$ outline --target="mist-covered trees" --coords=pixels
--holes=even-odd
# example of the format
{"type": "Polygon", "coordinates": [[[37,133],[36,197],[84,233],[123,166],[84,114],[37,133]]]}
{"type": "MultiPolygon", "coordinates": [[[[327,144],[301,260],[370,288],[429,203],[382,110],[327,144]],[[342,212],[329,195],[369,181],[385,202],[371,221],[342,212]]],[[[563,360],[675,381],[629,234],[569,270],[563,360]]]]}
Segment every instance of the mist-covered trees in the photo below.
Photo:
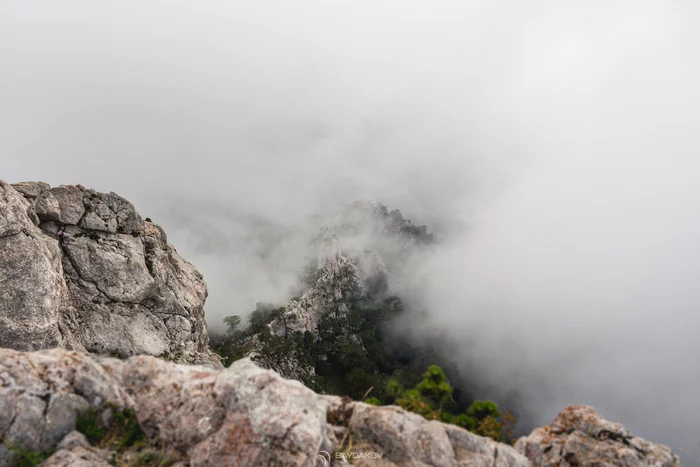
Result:
{"type": "Polygon", "coordinates": [[[475,433],[501,441],[510,441],[515,418],[508,412],[502,413],[494,402],[470,399],[463,389],[454,388],[442,367],[429,363],[442,360],[438,353],[425,346],[416,346],[390,333],[391,321],[402,312],[401,302],[395,296],[381,301],[367,301],[355,303],[345,314],[327,314],[321,318],[316,333],[298,332],[275,335],[267,325],[283,314],[284,309],[261,303],[250,316],[247,329],[241,330],[241,317],[233,316],[224,319],[228,328],[225,336],[215,347],[227,365],[246,354],[246,346],[254,337],[258,362],[269,368],[280,371],[285,362],[299,362],[314,369],[315,374],[300,380],[318,392],[361,398],[372,388],[366,402],[378,405],[395,404],[426,418],[459,425],[475,433]],[[427,367],[423,373],[418,369],[427,367]]]}
{"type": "Polygon", "coordinates": [[[410,345],[398,338],[390,339],[390,322],[402,312],[401,302],[396,296],[380,300],[367,300],[351,303],[352,308],[342,313],[328,313],[321,318],[315,333],[287,332],[286,325],[284,335],[274,335],[268,325],[278,317],[277,323],[284,323],[284,318],[292,319],[284,313],[284,308],[277,308],[268,304],[258,304],[249,317],[246,329],[242,329],[241,320],[237,315],[224,319],[228,328],[225,334],[212,341],[212,346],[227,365],[249,353],[255,345],[256,359],[274,363],[276,356],[293,355],[310,364],[315,374],[312,380],[301,381],[318,391],[361,398],[368,388],[374,387],[372,395],[386,403],[385,389],[388,378],[397,373],[403,383],[414,384],[420,380],[420,367],[435,360],[431,351],[410,345]]]}
{"type": "Polygon", "coordinates": [[[232,315],[234,316],[229,316],[224,318],[223,322],[227,325],[227,331],[226,331],[228,335],[232,335],[237,332],[239,332],[238,328],[241,322],[241,317],[236,315],[232,315]]]}
{"type": "MultiPolygon", "coordinates": [[[[482,436],[488,436],[498,441],[507,442],[512,441],[512,431],[517,418],[509,412],[501,413],[497,404],[491,401],[476,400],[463,412],[459,412],[459,406],[452,396],[453,388],[449,383],[445,374],[439,366],[431,365],[422,376],[422,380],[413,388],[407,389],[395,378],[389,379],[386,389],[388,395],[395,398],[394,403],[409,411],[416,413],[430,420],[437,420],[458,425],[482,436]]],[[[365,399],[365,402],[377,405],[381,402],[378,398],[365,399]]]]}
{"type": "Polygon", "coordinates": [[[494,403],[487,401],[474,401],[466,390],[449,383],[448,377],[457,382],[455,364],[444,357],[431,342],[417,342],[396,333],[396,320],[405,314],[401,298],[391,295],[390,272],[408,264],[403,260],[417,249],[429,248],[434,240],[425,226],[415,226],[399,212],[374,203],[361,202],[350,205],[336,226],[322,230],[312,243],[319,250],[319,256],[309,260],[301,275],[299,297],[294,297],[287,307],[277,308],[270,304],[258,303],[244,329],[240,317],[232,316],[225,319],[227,331],[213,346],[227,365],[245,355],[251,355],[258,363],[304,383],[316,391],[359,399],[371,396],[366,401],[377,405],[396,404],[427,418],[453,423],[497,439],[504,436],[504,418],[494,403]],[[340,246],[348,239],[348,251],[340,246]],[[307,323],[315,323],[312,330],[307,323]]]}

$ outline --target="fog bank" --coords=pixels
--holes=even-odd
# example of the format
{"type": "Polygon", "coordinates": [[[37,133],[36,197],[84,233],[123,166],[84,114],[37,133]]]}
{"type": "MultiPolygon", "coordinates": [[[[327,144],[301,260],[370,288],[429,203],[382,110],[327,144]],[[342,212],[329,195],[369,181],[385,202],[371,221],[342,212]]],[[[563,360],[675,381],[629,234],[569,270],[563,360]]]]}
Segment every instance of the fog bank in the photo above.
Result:
{"type": "Polygon", "coordinates": [[[700,296],[694,283],[700,269],[698,205],[700,37],[697,28],[700,6],[690,1],[555,2],[389,2],[188,2],[126,1],[4,2],[0,16],[0,177],[10,182],[41,179],[52,184],[75,183],[121,194],[165,228],[177,249],[203,272],[209,284],[208,319],[215,326],[224,316],[253,310],[256,301],[285,300],[298,272],[306,243],[316,232],[315,216],[357,199],[376,199],[441,233],[444,249],[415,273],[425,292],[420,298],[435,327],[470,345],[462,350],[464,359],[480,362],[481,369],[472,376],[488,395],[518,390],[532,419],[545,423],[566,404],[587,403],[648,439],[687,450],[683,460],[690,465],[700,456],[698,338],[700,296]]]}

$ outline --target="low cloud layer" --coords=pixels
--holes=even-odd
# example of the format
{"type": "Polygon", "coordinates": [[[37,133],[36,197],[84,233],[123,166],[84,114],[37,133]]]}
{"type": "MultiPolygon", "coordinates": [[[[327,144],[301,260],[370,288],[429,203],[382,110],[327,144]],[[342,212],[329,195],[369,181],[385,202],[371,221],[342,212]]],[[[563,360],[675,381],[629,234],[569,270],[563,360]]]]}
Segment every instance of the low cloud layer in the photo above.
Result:
{"type": "Polygon", "coordinates": [[[684,449],[689,466],[699,455],[700,338],[700,293],[695,283],[700,272],[699,169],[700,54],[697,1],[611,2],[413,2],[187,2],[123,1],[105,5],[83,0],[51,4],[5,1],[0,18],[0,177],[9,181],[41,179],[53,184],[76,183],[122,194],[166,229],[179,251],[202,270],[210,285],[208,319],[215,324],[228,314],[243,314],[258,301],[285,300],[296,279],[308,240],[316,231],[315,215],[356,199],[376,199],[441,233],[446,245],[416,273],[426,291],[421,299],[435,328],[465,343],[463,360],[480,362],[476,378],[487,393],[507,394],[517,389],[534,422],[546,422],[567,403],[588,403],[647,438],[684,449]]]}

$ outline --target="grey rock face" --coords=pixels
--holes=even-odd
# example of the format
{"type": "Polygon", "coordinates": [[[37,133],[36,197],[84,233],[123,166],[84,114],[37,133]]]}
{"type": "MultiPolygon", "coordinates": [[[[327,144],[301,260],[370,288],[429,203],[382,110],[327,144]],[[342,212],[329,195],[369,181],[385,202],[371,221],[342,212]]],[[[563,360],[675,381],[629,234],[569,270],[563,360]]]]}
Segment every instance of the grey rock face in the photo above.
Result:
{"type": "Polygon", "coordinates": [[[625,467],[632,466],[653,466],[662,467],[681,466],[678,457],[666,446],[654,444],[632,435],[620,424],[607,421],[590,406],[570,406],[560,413],[552,424],[536,429],[528,436],[519,439],[515,446],[518,452],[528,457],[534,466],[570,466],[605,465],[625,467]]]}
{"type": "Polygon", "coordinates": [[[209,352],[204,310],[207,291],[202,275],[175,251],[161,228],[143,220],[130,203],[114,193],[104,194],[79,186],[51,187],[43,182],[25,182],[12,186],[0,180],[0,346],[23,350],[31,350],[60,346],[78,350],[124,357],[139,354],[159,355],[178,361],[218,365],[218,360],[209,352]]]}
{"type": "Polygon", "coordinates": [[[59,326],[60,310],[67,299],[67,292],[63,278],[61,252],[58,243],[45,235],[36,226],[34,222],[36,218],[30,202],[10,186],[0,180],[0,345],[26,350],[56,346],[64,342],[59,326]]]}
{"type": "Polygon", "coordinates": [[[317,276],[313,285],[298,299],[292,300],[282,315],[270,324],[271,331],[278,336],[283,336],[298,332],[315,332],[322,316],[329,313],[343,314],[347,312],[347,303],[362,296],[362,287],[357,269],[347,257],[343,255],[337,246],[332,251],[325,253],[319,261],[319,268],[314,272],[317,276]]]}

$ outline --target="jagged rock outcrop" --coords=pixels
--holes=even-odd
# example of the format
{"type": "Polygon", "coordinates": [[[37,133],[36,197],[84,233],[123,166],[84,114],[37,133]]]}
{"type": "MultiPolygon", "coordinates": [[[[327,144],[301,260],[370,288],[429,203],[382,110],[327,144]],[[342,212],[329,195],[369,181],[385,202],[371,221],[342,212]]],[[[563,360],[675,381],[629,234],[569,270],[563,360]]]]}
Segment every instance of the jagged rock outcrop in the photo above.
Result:
{"type": "Polygon", "coordinates": [[[426,233],[427,226],[415,226],[396,210],[389,212],[386,207],[378,203],[356,202],[347,207],[340,215],[333,226],[324,228],[314,241],[317,246],[316,257],[306,266],[305,289],[301,297],[292,299],[282,314],[269,325],[274,334],[281,336],[297,332],[315,332],[322,316],[331,313],[338,316],[346,312],[350,304],[371,296],[380,296],[387,293],[390,288],[389,269],[385,261],[396,263],[400,257],[410,254],[410,247],[418,243],[432,243],[432,235],[426,233]]]}
{"type": "Polygon", "coordinates": [[[282,314],[269,324],[271,331],[278,336],[285,336],[297,332],[315,332],[323,315],[330,313],[341,315],[348,311],[348,303],[361,299],[363,295],[362,279],[357,268],[348,257],[343,254],[336,244],[333,249],[325,252],[319,257],[312,284],[309,288],[301,297],[292,299],[282,314]]]}
{"type": "MultiPolygon", "coordinates": [[[[292,298],[281,311],[277,311],[267,326],[270,334],[290,341],[282,355],[269,352],[257,335],[242,342],[241,347],[246,349],[245,354],[261,365],[274,370],[286,377],[310,384],[315,374],[314,366],[291,340],[295,335],[309,333],[317,339],[319,326],[324,318],[332,317],[334,324],[343,327],[343,321],[351,307],[373,301],[380,301],[390,295],[392,288],[390,270],[402,270],[408,257],[422,246],[432,244],[433,238],[425,226],[415,226],[397,210],[389,212],[382,204],[367,202],[357,202],[348,206],[328,226],[323,228],[313,241],[313,255],[308,259],[303,276],[300,296],[292,298]]],[[[363,346],[362,337],[346,330],[339,339],[363,346]]]]}
{"type": "Polygon", "coordinates": [[[680,466],[679,458],[666,446],[654,444],[633,435],[620,424],[607,421],[590,406],[570,406],[560,413],[552,424],[535,429],[529,436],[521,438],[516,442],[515,448],[531,460],[533,466],[557,466],[568,467],[598,465],[627,467],[628,466],[680,466]]]}
{"type": "Polygon", "coordinates": [[[143,465],[135,462],[142,458],[128,450],[145,449],[136,446],[117,452],[99,444],[91,446],[85,437],[75,431],[77,415],[91,409],[106,427],[117,410],[132,410],[146,437],[146,443],[180,466],[342,466],[352,459],[353,465],[414,466],[481,466],[516,467],[555,465],[677,466],[679,460],[666,448],[631,437],[620,425],[603,420],[589,408],[569,408],[551,426],[541,428],[516,443],[516,448],[477,436],[459,427],[425,419],[395,406],[378,407],[333,396],[319,395],[295,381],[286,380],[273,371],[262,369],[248,359],[239,360],[225,371],[198,366],[180,365],[144,355],[122,360],[57,349],[29,353],[0,348],[0,440],[0,467],[10,466],[18,449],[53,453],[42,466],[109,465],[117,455],[122,465],[143,465]],[[566,451],[576,453],[566,457],[556,439],[569,446],[566,451]],[[587,448],[580,447],[580,436],[588,437],[587,448]]]}
{"type": "Polygon", "coordinates": [[[209,352],[204,307],[207,291],[202,275],[169,244],[162,228],[142,218],[128,201],[113,193],[104,194],[78,185],[53,187],[41,182],[27,182],[10,185],[0,180],[0,347],[29,350],[60,346],[77,350],[123,357],[139,354],[157,355],[183,362],[195,362],[218,365],[217,359],[209,352]]]}

